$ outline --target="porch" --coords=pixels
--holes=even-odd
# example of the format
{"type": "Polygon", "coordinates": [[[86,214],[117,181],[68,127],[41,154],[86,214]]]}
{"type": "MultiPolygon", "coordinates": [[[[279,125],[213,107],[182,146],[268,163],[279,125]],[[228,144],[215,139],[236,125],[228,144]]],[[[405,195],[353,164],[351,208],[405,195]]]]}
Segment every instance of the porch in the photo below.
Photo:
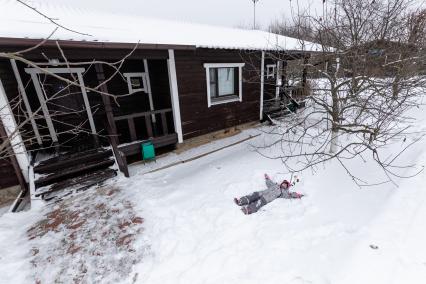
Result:
{"type": "Polygon", "coordinates": [[[126,59],[118,72],[107,64],[81,64],[74,62],[60,62],[56,59],[43,63],[37,63],[43,69],[30,67],[11,60],[12,68],[25,104],[21,108],[25,108],[31,123],[27,123],[24,135],[32,137],[25,145],[33,152],[45,151],[54,148],[57,153],[67,152],[76,152],[81,149],[82,143],[90,148],[102,146],[111,146],[111,139],[115,140],[117,145],[127,156],[135,153],[128,150],[132,144],[150,140],[159,147],[176,143],[177,139],[171,95],[172,89],[169,79],[170,73],[169,60],[161,58],[143,59],[126,59]],[[57,76],[64,78],[69,82],[58,79],[57,76]]]}
{"type": "Polygon", "coordinates": [[[298,109],[305,107],[306,103],[305,96],[306,98],[306,90],[304,86],[284,86],[280,88],[278,96],[273,97],[264,99],[263,104],[263,112],[267,118],[275,119],[280,117],[285,116],[291,113],[297,112],[298,109]]]}
{"type": "MultiPolygon", "coordinates": [[[[144,112],[114,117],[114,120],[116,124],[123,122],[127,123],[127,130],[131,140],[127,143],[122,143],[118,145],[118,149],[123,152],[126,156],[141,154],[141,144],[144,142],[151,141],[157,149],[168,145],[176,144],[178,140],[177,134],[173,130],[171,121],[172,119],[172,108],[160,110],[144,112]],[[139,127],[140,131],[137,131],[137,125],[146,127],[139,127]]],[[[125,127],[120,127],[121,131],[126,131],[125,127]]],[[[124,138],[123,134],[122,138],[124,138]]]]}
{"type": "MultiPolygon", "coordinates": [[[[112,66],[111,59],[94,63],[84,59],[75,58],[66,62],[56,59],[41,61],[33,59],[41,68],[37,68],[10,60],[11,71],[16,80],[19,93],[22,97],[21,105],[15,109],[25,109],[25,117],[29,118],[21,134],[31,157],[30,176],[30,189],[32,198],[48,200],[55,197],[56,193],[66,188],[70,188],[77,191],[82,190],[116,175],[117,168],[128,177],[127,159],[132,156],[141,159],[141,144],[147,141],[152,142],[155,148],[172,147],[178,142],[178,135],[175,126],[179,110],[173,102],[173,96],[177,94],[175,85],[170,82],[176,72],[170,59],[174,55],[173,50],[153,52],[157,55],[148,58],[132,57],[127,58],[118,66],[112,66]]],[[[8,91],[10,102],[14,99],[8,91]]]]}
{"type": "Polygon", "coordinates": [[[278,119],[289,114],[297,112],[298,109],[305,107],[306,103],[305,99],[309,91],[309,87],[307,83],[307,66],[309,55],[301,53],[296,53],[292,54],[287,54],[281,57],[273,55],[265,59],[264,87],[263,104],[263,119],[268,120],[273,123],[272,119],[278,119]]]}

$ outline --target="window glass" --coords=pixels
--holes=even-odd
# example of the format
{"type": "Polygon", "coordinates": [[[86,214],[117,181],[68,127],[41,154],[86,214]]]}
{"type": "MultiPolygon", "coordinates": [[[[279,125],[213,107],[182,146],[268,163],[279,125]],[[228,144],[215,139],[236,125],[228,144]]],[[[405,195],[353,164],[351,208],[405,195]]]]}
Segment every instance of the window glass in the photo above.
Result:
{"type": "Polygon", "coordinates": [[[146,82],[145,78],[146,74],[144,73],[123,73],[127,81],[128,86],[129,94],[132,94],[136,92],[147,92],[146,86],[146,82]]]}
{"type": "Polygon", "coordinates": [[[225,96],[234,94],[234,89],[235,91],[234,85],[235,81],[234,80],[234,68],[218,68],[218,77],[219,87],[218,85],[219,96],[225,96]]]}
{"type": "Polygon", "coordinates": [[[208,106],[225,103],[240,101],[242,101],[242,93],[241,91],[242,79],[240,75],[242,72],[242,68],[244,65],[244,63],[229,63],[229,65],[226,63],[205,63],[204,66],[207,72],[207,85],[208,106]]]}
{"type": "Polygon", "coordinates": [[[132,77],[131,79],[130,77],[131,83],[133,88],[141,88],[142,84],[142,77],[132,77]]]}
{"type": "Polygon", "coordinates": [[[216,69],[214,68],[212,68],[209,70],[210,74],[210,95],[212,98],[217,97],[217,76],[216,69]]]}

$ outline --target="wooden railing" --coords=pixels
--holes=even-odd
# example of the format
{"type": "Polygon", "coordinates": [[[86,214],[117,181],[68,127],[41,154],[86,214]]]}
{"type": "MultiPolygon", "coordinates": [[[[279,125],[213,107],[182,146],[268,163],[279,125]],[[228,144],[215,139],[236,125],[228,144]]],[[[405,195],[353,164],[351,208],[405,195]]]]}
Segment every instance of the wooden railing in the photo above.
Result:
{"type": "Polygon", "coordinates": [[[118,148],[118,142],[117,131],[114,119],[113,118],[113,112],[111,104],[111,99],[109,95],[109,91],[107,85],[105,81],[105,76],[102,64],[98,63],[95,65],[96,75],[99,83],[103,83],[100,86],[100,90],[105,94],[102,94],[102,99],[105,109],[107,119],[106,124],[107,131],[109,135],[108,134],[108,139],[113,151],[116,160],[120,171],[127,177],[129,177],[129,174],[126,157],[118,148]]]}
{"type": "Polygon", "coordinates": [[[126,115],[113,117],[115,122],[126,120],[128,125],[130,137],[131,141],[135,141],[139,140],[136,130],[135,123],[135,118],[143,118],[145,127],[147,133],[148,139],[150,138],[169,135],[169,130],[173,128],[168,126],[167,117],[167,113],[172,113],[172,108],[159,110],[137,113],[126,115]],[[159,127],[161,121],[161,131],[159,131],[159,127]]]}
{"type": "Polygon", "coordinates": [[[305,99],[305,89],[301,86],[285,86],[280,88],[280,95],[271,99],[264,99],[263,111],[265,114],[276,113],[274,112],[284,111],[285,114],[287,110],[287,106],[292,103],[292,99],[293,100],[300,104],[305,105],[304,101],[305,99]]]}

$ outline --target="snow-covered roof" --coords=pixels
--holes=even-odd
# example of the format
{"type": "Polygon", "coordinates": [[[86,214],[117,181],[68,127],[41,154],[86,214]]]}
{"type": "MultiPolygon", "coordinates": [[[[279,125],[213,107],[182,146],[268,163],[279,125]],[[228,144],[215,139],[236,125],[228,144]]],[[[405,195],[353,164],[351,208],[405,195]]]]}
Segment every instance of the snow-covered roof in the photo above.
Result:
{"type": "MultiPolygon", "coordinates": [[[[298,50],[317,51],[321,49],[319,45],[306,42],[302,44],[300,40],[258,30],[249,30],[165,20],[102,12],[92,9],[78,8],[58,2],[51,2],[25,1],[30,5],[37,8],[40,12],[53,18],[61,25],[84,34],[79,34],[60,27],[50,39],[63,40],[98,42],[156,44],[179,45],[187,45],[202,48],[241,49],[260,50],[298,50]]],[[[0,0],[0,37],[9,38],[17,38],[40,39],[48,37],[56,26],[41,15],[27,7],[13,0],[0,0]]]]}

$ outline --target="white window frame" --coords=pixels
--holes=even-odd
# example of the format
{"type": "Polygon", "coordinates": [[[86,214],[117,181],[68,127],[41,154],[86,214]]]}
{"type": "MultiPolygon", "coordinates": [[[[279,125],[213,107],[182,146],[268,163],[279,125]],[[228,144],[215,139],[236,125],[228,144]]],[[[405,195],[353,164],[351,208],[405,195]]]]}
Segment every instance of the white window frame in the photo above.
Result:
{"type": "Polygon", "coordinates": [[[126,77],[129,93],[129,94],[133,94],[133,93],[142,91],[143,92],[148,93],[147,86],[147,75],[145,72],[142,72],[138,73],[123,73],[123,76],[126,77]],[[134,89],[132,84],[131,83],[131,79],[134,78],[141,78],[142,80],[143,87],[141,88],[134,89]]]}
{"type": "Polygon", "coordinates": [[[267,79],[271,78],[275,78],[276,68],[276,64],[267,64],[266,67],[266,77],[267,79]]]}
{"type": "Polygon", "coordinates": [[[208,105],[209,109],[212,105],[216,105],[223,104],[233,102],[238,102],[236,101],[242,102],[242,69],[245,65],[245,63],[206,63],[205,62],[204,67],[206,70],[207,93],[207,97],[208,105]],[[239,75],[238,81],[239,87],[238,85],[239,92],[238,96],[233,97],[225,100],[212,101],[211,99],[210,92],[210,68],[238,68],[238,77],[239,75]]]}

